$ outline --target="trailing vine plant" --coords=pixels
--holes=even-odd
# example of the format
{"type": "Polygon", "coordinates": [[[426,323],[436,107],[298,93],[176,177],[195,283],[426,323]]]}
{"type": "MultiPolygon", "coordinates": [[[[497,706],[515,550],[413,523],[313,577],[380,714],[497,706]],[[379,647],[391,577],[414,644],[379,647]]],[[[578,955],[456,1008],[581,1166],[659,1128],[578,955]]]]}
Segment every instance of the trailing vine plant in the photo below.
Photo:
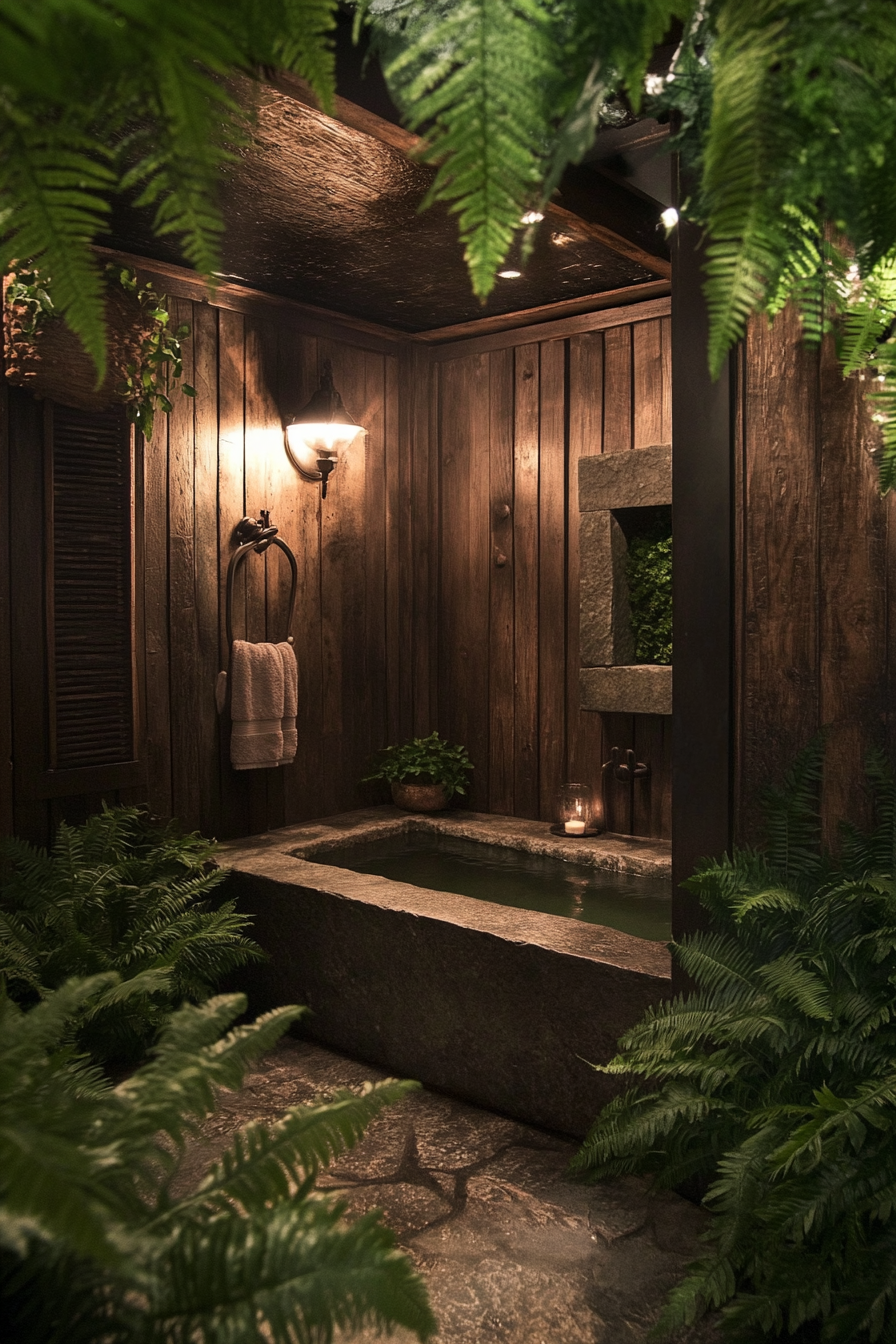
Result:
{"type": "MultiPolygon", "coordinates": [[[[195,397],[195,389],[183,381],[182,342],[190,333],[189,323],[171,327],[166,297],[157,294],[151,281],[140,282],[132,270],[109,263],[104,267],[108,286],[118,285],[134,302],[134,340],[117,352],[120,361],[123,354],[134,356],[116,364],[116,352],[112,351],[112,365],[118,377],[111,388],[115,396],[124,403],[128,420],[149,439],[152,435],[156,412],[169,414],[173,408],[169,394],[179,382],[183,395],[195,397]]],[[[36,344],[48,323],[62,321],[53,299],[53,278],[29,261],[13,268],[7,278],[4,297],[13,343],[36,344]]]]}
{"type": "MultiPolygon", "coordinates": [[[[181,343],[190,333],[189,324],[183,323],[172,330],[165,296],[156,296],[151,280],[140,285],[133,271],[110,266],[106,270],[116,275],[123,288],[134,296],[151,324],[142,340],[140,361],[126,364],[124,377],[116,389],[125,401],[128,418],[147,438],[151,438],[155,412],[160,409],[168,415],[173,408],[167,393],[183,376],[181,343]]],[[[190,384],[180,383],[180,390],[186,396],[195,398],[195,390],[190,384]]]]}

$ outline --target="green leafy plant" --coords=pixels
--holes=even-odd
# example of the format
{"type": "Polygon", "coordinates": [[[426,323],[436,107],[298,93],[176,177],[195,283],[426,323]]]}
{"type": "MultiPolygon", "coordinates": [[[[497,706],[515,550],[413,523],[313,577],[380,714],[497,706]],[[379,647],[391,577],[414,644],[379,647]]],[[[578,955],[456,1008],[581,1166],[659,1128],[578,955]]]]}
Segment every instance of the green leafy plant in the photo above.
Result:
{"type": "Polygon", "coordinates": [[[139,808],[104,808],[80,827],[61,825],[50,853],[13,838],[2,842],[0,853],[0,984],[18,1002],[31,1005],[73,977],[115,971],[121,982],[91,1000],[90,1009],[78,1023],[77,1040],[98,1059],[119,1061],[137,1058],[152,1041],[174,1007],[207,998],[220,978],[232,969],[264,954],[244,933],[251,919],[236,912],[233,900],[209,908],[207,899],[226,875],[213,863],[213,846],[197,835],[181,835],[174,826],[158,827],[139,808]]]}
{"type": "Polygon", "coordinates": [[[708,1251],[672,1293],[661,1323],[670,1330],[717,1306],[734,1337],[750,1341],[773,1335],[833,1341],[892,1339],[896,1325],[896,1040],[896,785],[883,756],[871,756],[868,771],[876,793],[877,824],[868,836],[844,826],[839,856],[822,848],[816,798],[821,775],[822,743],[816,742],[799,758],[780,791],[767,795],[767,846],[703,864],[687,883],[712,919],[712,931],[694,935],[673,948],[697,990],[656,1007],[620,1041],[621,1053],[600,1071],[643,1080],[603,1110],[572,1166],[589,1179],[639,1170],[672,1187],[695,1176],[711,1182],[704,1202],[716,1215],[706,1236],[708,1251]]]}
{"type": "Polygon", "coordinates": [[[530,210],[543,210],[567,163],[581,160],[600,126],[641,111],[675,123],[669,147],[680,153],[687,169],[681,212],[707,231],[705,290],[710,314],[709,361],[716,373],[753,312],[773,315],[791,301],[798,305],[808,340],[816,342],[845,318],[844,372],[864,370],[882,436],[881,487],[896,486],[896,349],[892,337],[896,314],[896,9],[888,0],[755,0],[459,0],[366,0],[360,7],[373,29],[390,89],[407,122],[426,134],[425,156],[438,165],[432,197],[449,201],[458,216],[474,290],[485,298],[512,247],[531,244],[530,210]],[[682,36],[670,66],[662,74],[649,71],[654,48],[678,26],[682,36]]]}
{"type": "Polygon", "coordinates": [[[446,743],[436,731],[424,738],[415,738],[403,744],[389,746],[379,753],[371,772],[364,777],[365,781],[377,780],[442,785],[448,800],[456,793],[463,795],[468,773],[474,768],[464,747],[446,743]]]}
{"type": "Polygon", "coordinates": [[[231,1025],[245,1007],[244,997],[230,994],[172,1015],[149,1062],[115,1087],[69,1049],[71,1027],[116,985],[116,976],[72,980],[27,1012],[0,995],[0,1295],[7,1336],[20,1344],[262,1344],[326,1344],[338,1329],[406,1327],[425,1341],[436,1329],[423,1284],[375,1211],[350,1224],[344,1206],[314,1189],[319,1170],[358,1141],[370,1120],[417,1085],[391,1080],[355,1092],[341,1091],[316,1105],[292,1107],[274,1124],[254,1123],[244,1127],[203,1177],[187,1189],[181,1171],[185,1140],[215,1108],[216,1088],[239,1088],[248,1064],[271,1045],[304,1010],[286,1006],[236,1029],[231,1025]]]}
{"type": "Polygon", "coordinates": [[[235,71],[254,79],[261,68],[287,68],[309,80],[325,110],[332,108],[334,64],[332,33],[338,0],[162,0],[149,6],[126,0],[43,0],[35,6],[0,0],[0,272],[6,272],[12,258],[30,257],[54,278],[54,303],[95,361],[101,382],[105,373],[102,273],[91,244],[107,229],[112,198],[126,192],[133,206],[149,208],[157,235],[177,235],[187,261],[207,277],[220,270],[219,247],[222,225],[216,197],[220,174],[245,136],[252,108],[240,107],[225,77],[235,71]]]}
{"type": "Polygon", "coordinates": [[[128,419],[147,437],[151,438],[156,409],[169,415],[173,407],[167,394],[177,382],[183,394],[191,398],[196,396],[194,387],[180,381],[183,374],[181,343],[190,333],[189,324],[184,323],[173,329],[169,325],[170,318],[166,307],[167,299],[156,295],[151,281],[139,284],[133,271],[109,267],[125,290],[134,296],[148,322],[148,329],[142,341],[139,361],[127,363],[124,376],[116,390],[125,402],[128,419]]]}
{"type": "Polygon", "coordinates": [[[670,664],[672,660],[672,541],[670,524],[660,517],[651,528],[629,540],[626,562],[626,575],[628,586],[635,662],[651,664],[670,664]]]}
{"type": "MultiPolygon", "coordinates": [[[[122,291],[133,298],[132,331],[112,357],[114,371],[120,376],[111,391],[125,404],[127,417],[147,438],[151,438],[156,410],[170,413],[173,408],[168,395],[181,378],[183,373],[181,342],[191,333],[187,323],[171,328],[166,297],[157,295],[151,280],[141,285],[133,271],[110,263],[105,268],[107,284],[120,286],[122,291]]],[[[7,354],[14,360],[34,354],[39,345],[35,340],[48,323],[62,321],[52,298],[52,278],[29,263],[23,266],[16,264],[7,277],[4,294],[7,354]]],[[[180,383],[180,392],[194,398],[195,390],[190,384],[180,383]]]]}

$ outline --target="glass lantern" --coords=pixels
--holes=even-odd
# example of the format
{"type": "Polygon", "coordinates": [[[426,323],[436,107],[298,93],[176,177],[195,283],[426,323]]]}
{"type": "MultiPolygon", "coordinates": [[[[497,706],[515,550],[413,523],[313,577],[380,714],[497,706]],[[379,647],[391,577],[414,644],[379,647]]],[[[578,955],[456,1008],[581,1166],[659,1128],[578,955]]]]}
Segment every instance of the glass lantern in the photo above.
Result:
{"type": "Polygon", "coordinates": [[[555,818],[558,830],[562,829],[565,834],[572,836],[603,831],[603,810],[600,802],[596,800],[591,786],[579,783],[568,782],[561,785],[557,791],[555,802],[555,818]]]}

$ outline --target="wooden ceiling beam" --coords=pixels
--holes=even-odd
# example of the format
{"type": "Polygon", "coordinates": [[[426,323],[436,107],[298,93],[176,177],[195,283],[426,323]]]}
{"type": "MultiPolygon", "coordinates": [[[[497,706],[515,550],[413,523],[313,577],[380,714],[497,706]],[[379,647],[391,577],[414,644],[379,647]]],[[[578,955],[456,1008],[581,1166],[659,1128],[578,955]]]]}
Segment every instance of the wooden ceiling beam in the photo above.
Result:
{"type": "MultiPolygon", "coordinates": [[[[554,233],[578,232],[666,281],[671,280],[671,262],[655,255],[616,231],[599,223],[589,221],[559,205],[548,203],[544,220],[554,233]]],[[[336,120],[356,130],[392,146],[411,158],[424,143],[422,138],[337,95],[335,102],[336,120]]],[[[325,117],[309,84],[299,76],[278,71],[266,75],[266,82],[279,91],[308,107],[321,118],[325,117]]]]}
{"type": "Polygon", "coordinates": [[[493,315],[465,322],[419,332],[408,338],[415,342],[433,346],[530,327],[534,330],[532,340],[545,339],[538,333],[543,324],[625,305],[632,305],[649,300],[667,298],[672,291],[669,281],[658,279],[640,284],[584,296],[562,300],[536,307],[499,315],[493,315]]]}

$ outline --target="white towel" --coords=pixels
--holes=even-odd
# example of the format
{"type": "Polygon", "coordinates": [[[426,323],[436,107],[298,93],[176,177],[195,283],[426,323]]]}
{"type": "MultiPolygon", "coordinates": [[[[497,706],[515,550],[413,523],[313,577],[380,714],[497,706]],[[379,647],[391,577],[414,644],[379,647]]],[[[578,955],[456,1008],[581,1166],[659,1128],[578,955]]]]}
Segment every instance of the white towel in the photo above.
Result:
{"type": "Polygon", "coordinates": [[[232,647],[231,670],[231,713],[233,722],[231,740],[231,764],[238,770],[277,767],[284,754],[283,729],[284,703],[284,660],[277,646],[270,643],[255,644],[236,639],[232,647]]]}
{"type": "Polygon", "coordinates": [[[282,659],[284,679],[284,703],[281,727],[283,742],[283,750],[280,764],[289,764],[294,760],[297,749],[297,729],[296,724],[298,689],[298,672],[294,649],[289,642],[282,642],[276,645],[282,659]]]}

